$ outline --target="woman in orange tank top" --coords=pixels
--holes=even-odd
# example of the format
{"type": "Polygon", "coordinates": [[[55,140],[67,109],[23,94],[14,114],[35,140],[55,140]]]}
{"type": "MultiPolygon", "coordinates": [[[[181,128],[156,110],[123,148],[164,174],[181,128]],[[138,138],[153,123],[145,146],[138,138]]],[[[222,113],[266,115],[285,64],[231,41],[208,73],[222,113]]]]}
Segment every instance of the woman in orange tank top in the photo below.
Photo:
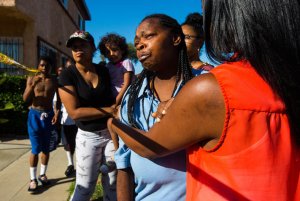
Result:
{"type": "Polygon", "coordinates": [[[112,128],[132,150],[144,157],[151,158],[160,157],[185,148],[188,154],[187,169],[187,200],[191,201],[198,200],[274,200],[285,201],[300,200],[300,182],[299,178],[300,162],[300,38],[300,2],[296,0],[217,0],[204,0],[205,40],[209,55],[215,59],[225,63],[214,69],[210,73],[196,77],[187,83],[173,101],[161,106],[156,115],[160,120],[147,133],[126,126],[114,119],[112,128]],[[233,57],[227,58],[228,53],[235,53],[233,57]]]}

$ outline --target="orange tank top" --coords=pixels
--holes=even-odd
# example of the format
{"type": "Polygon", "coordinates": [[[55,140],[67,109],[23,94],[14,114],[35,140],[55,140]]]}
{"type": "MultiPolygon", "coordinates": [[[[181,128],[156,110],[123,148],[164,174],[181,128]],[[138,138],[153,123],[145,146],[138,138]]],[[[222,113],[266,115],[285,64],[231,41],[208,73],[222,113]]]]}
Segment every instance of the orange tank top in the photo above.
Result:
{"type": "Polygon", "coordinates": [[[221,88],[225,102],[226,114],[223,132],[217,146],[210,150],[204,150],[196,144],[188,149],[187,178],[187,201],[196,201],[200,200],[209,201],[231,200],[278,201],[293,201],[300,200],[300,188],[299,171],[300,163],[299,150],[293,142],[291,137],[289,123],[284,104],[281,100],[272,90],[269,86],[256,72],[249,63],[240,61],[221,65],[210,72],[216,77],[221,88]]]}

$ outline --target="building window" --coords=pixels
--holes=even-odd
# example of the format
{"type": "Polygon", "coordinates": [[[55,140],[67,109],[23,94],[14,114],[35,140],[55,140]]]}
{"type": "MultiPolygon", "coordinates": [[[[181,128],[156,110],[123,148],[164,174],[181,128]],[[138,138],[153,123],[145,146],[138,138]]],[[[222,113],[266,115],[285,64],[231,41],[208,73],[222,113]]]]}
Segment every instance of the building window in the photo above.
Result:
{"type": "MultiPolygon", "coordinates": [[[[23,39],[20,37],[0,37],[0,52],[12,58],[16,61],[20,63],[23,63],[23,39]]],[[[0,72],[15,73],[19,74],[20,72],[22,75],[23,70],[21,70],[12,66],[1,63],[0,64],[0,72]]]]}
{"type": "Polygon", "coordinates": [[[44,56],[50,57],[52,64],[52,72],[54,72],[57,64],[57,59],[58,51],[49,45],[45,42],[41,40],[39,40],[39,57],[44,56]]]}
{"type": "Polygon", "coordinates": [[[68,0],[60,0],[62,4],[63,4],[66,9],[68,8],[68,0]]]}
{"type": "Polygon", "coordinates": [[[82,15],[78,14],[78,25],[80,29],[81,30],[85,30],[85,22],[81,16],[82,15]]]}

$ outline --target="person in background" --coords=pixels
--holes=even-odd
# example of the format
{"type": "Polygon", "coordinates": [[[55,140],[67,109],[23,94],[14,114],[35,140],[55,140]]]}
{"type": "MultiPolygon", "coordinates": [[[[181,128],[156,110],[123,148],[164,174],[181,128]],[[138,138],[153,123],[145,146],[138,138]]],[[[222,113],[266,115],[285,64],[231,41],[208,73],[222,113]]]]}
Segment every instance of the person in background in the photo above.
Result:
{"type": "Polygon", "coordinates": [[[183,32],[185,36],[185,41],[187,48],[189,60],[192,66],[192,71],[195,76],[205,73],[206,73],[212,69],[213,69],[213,66],[201,61],[200,59],[200,55],[199,55],[201,47],[203,46],[204,41],[203,20],[203,16],[198,13],[192,13],[187,16],[185,21],[181,25],[183,32]]]}
{"type": "Polygon", "coordinates": [[[61,66],[59,66],[58,68],[57,66],[56,73],[57,79],[58,77],[61,73],[64,68],[61,66]]]}
{"type": "MultiPolygon", "coordinates": [[[[76,182],[74,191],[71,197],[71,201],[89,201],[94,191],[99,173],[99,167],[101,163],[103,155],[103,150],[107,143],[111,139],[107,127],[107,119],[116,109],[111,106],[115,101],[112,95],[109,73],[106,67],[92,63],[93,56],[96,49],[92,35],[84,31],[76,31],[71,35],[66,44],[67,47],[71,49],[75,65],[69,67],[64,70],[59,77],[59,95],[70,117],[75,121],[78,128],[76,139],[76,182]]],[[[104,185],[104,195],[103,200],[116,200],[115,191],[115,183],[111,185],[104,185]]],[[[107,175],[102,175],[102,181],[107,181],[103,178],[107,175]]],[[[115,178],[108,178],[111,180],[115,180],[115,178]]]]}
{"type": "MultiPolygon", "coordinates": [[[[128,46],[125,38],[117,34],[109,33],[101,38],[98,47],[102,55],[110,61],[105,65],[108,69],[111,79],[112,88],[113,94],[116,99],[115,106],[117,107],[120,103],[125,92],[131,83],[135,75],[135,70],[131,60],[127,58],[128,54],[128,46]]],[[[112,137],[112,141],[108,142],[105,151],[106,155],[105,159],[105,163],[102,164],[100,168],[101,172],[106,173],[112,172],[115,168],[114,158],[108,156],[114,155],[115,150],[118,149],[118,140],[117,136],[110,132],[112,137]]],[[[111,120],[110,118],[107,123],[110,124],[111,120]]],[[[109,174],[117,174],[115,172],[109,174]]]]}
{"type": "Polygon", "coordinates": [[[74,65],[74,63],[73,59],[68,58],[66,61],[65,66],[67,68],[73,65],[74,65]]]}
{"type": "MultiPolygon", "coordinates": [[[[37,190],[38,184],[36,176],[39,157],[40,153],[41,160],[41,164],[40,175],[37,179],[44,185],[48,185],[49,183],[46,173],[48,165],[50,153],[53,149],[53,143],[51,146],[51,141],[52,135],[57,135],[55,128],[56,123],[59,115],[59,110],[60,106],[59,103],[53,112],[52,102],[54,95],[57,90],[57,80],[55,76],[51,76],[51,60],[47,57],[41,57],[39,60],[38,70],[40,71],[36,75],[28,77],[25,90],[23,94],[23,100],[29,104],[30,106],[27,123],[29,137],[31,144],[31,152],[29,160],[30,166],[30,181],[28,191],[30,192],[34,192],[37,190]]],[[[56,147],[56,141],[55,144],[56,147]]]]}
{"type": "MultiPolygon", "coordinates": [[[[129,88],[125,94],[121,105],[120,114],[121,121],[126,124],[142,130],[147,131],[152,127],[155,122],[154,113],[159,105],[167,102],[174,97],[185,83],[193,77],[188,59],[184,38],[181,27],[176,20],[166,15],[160,14],[153,14],[144,18],[139,25],[136,31],[134,42],[137,52],[137,56],[144,68],[140,75],[129,88]]],[[[160,200],[181,201],[185,200],[186,184],[185,151],[180,151],[168,156],[153,160],[150,160],[142,157],[130,149],[120,140],[120,146],[115,155],[115,159],[118,171],[117,182],[117,194],[118,200],[130,200],[145,201],[160,200]]]]}
{"type": "Polygon", "coordinates": [[[205,38],[208,52],[210,56],[224,63],[206,74],[196,77],[187,83],[175,98],[170,107],[163,107],[160,114],[165,114],[160,123],[156,123],[148,132],[143,132],[136,129],[132,129],[116,120],[112,122],[112,128],[132,150],[144,157],[153,159],[163,157],[179,150],[186,149],[188,154],[187,167],[187,201],[202,200],[262,200],[293,201],[300,200],[300,69],[300,19],[299,14],[300,2],[296,0],[253,0],[249,1],[241,0],[204,0],[205,38]],[[232,57],[228,58],[227,54],[234,53],[232,57]]]}
{"type": "MultiPolygon", "coordinates": [[[[75,150],[75,142],[77,130],[77,127],[74,120],[71,119],[64,106],[64,104],[61,104],[60,114],[59,131],[61,138],[62,143],[66,152],[68,164],[65,174],[68,178],[69,177],[73,175],[75,171],[73,158],[75,150]]],[[[58,78],[64,68],[62,66],[57,69],[57,72],[58,78]]],[[[72,63],[67,63],[71,61],[69,60],[68,59],[65,65],[65,69],[73,65],[72,63]]],[[[54,105],[56,104],[57,100],[57,94],[55,94],[53,101],[54,105]]]]}
{"type": "MultiPolygon", "coordinates": [[[[61,141],[60,139],[62,138],[61,133],[61,127],[62,129],[61,122],[61,108],[58,116],[58,118],[55,125],[56,129],[58,135],[57,146],[59,145],[61,141]]],[[[62,67],[64,66],[58,66],[56,69],[56,77],[58,81],[58,78],[64,68],[62,67]]],[[[57,93],[54,94],[53,103],[53,109],[55,110],[56,106],[57,108],[56,103],[57,105],[59,100],[60,102],[60,98],[58,101],[57,97],[57,93]]],[[[61,104],[61,102],[58,103],[61,104]]]]}

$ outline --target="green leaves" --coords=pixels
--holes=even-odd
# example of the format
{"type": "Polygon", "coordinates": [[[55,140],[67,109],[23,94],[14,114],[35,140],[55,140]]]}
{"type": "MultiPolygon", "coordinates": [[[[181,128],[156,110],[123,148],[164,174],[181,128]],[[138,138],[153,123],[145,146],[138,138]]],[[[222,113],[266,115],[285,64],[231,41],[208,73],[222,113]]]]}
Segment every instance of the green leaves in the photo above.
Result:
{"type": "Polygon", "coordinates": [[[136,49],[134,45],[132,43],[128,43],[128,58],[134,62],[136,64],[138,60],[136,53],[136,49]]]}
{"type": "Polygon", "coordinates": [[[13,76],[2,74],[0,76],[0,134],[6,133],[19,134],[26,134],[26,130],[27,106],[24,102],[22,96],[26,86],[26,80],[25,76],[13,76]]]}
{"type": "Polygon", "coordinates": [[[0,75],[0,109],[9,108],[13,107],[14,111],[22,111],[27,110],[25,103],[23,102],[22,95],[25,89],[26,85],[26,80],[25,76],[13,76],[2,74],[4,75],[0,75]]]}
{"type": "Polygon", "coordinates": [[[12,104],[14,103],[9,102],[7,103],[6,103],[4,108],[0,108],[0,111],[10,110],[15,108],[16,107],[12,104]]]}

